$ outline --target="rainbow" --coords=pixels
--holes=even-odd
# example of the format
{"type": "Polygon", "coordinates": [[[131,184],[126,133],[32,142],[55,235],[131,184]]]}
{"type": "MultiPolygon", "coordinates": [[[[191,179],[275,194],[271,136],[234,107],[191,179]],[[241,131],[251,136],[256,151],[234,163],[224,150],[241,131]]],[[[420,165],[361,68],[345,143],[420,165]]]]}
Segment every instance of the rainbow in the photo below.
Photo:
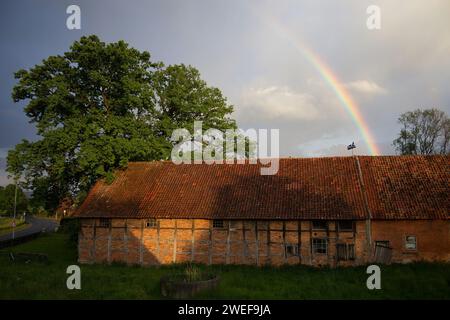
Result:
{"type": "Polygon", "coordinates": [[[289,29],[282,25],[270,15],[261,15],[266,22],[279,31],[280,35],[286,38],[296,50],[304,56],[315,68],[326,82],[334,91],[340,102],[352,119],[358,128],[366,144],[371,155],[379,155],[380,153],[369,127],[362,115],[359,107],[346,89],[341,83],[330,67],[315,53],[309,48],[289,29]]]}

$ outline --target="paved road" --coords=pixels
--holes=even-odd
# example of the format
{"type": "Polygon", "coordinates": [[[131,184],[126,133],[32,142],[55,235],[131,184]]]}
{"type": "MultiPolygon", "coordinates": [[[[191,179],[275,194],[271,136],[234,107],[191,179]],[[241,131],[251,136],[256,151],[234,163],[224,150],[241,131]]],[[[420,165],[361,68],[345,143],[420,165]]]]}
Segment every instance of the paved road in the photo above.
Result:
{"type": "MultiPolygon", "coordinates": [[[[29,223],[31,223],[31,227],[29,227],[23,230],[15,232],[15,238],[19,238],[25,236],[42,231],[44,228],[46,232],[53,231],[54,231],[56,227],[60,226],[59,225],[59,222],[53,220],[33,217],[31,216],[32,217],[27,217],[26,220],[29,223]]],[[[12,233],[4,235],[0,235],[0,242],[5,240],[9,240],[12,239],[12,233]]]]}

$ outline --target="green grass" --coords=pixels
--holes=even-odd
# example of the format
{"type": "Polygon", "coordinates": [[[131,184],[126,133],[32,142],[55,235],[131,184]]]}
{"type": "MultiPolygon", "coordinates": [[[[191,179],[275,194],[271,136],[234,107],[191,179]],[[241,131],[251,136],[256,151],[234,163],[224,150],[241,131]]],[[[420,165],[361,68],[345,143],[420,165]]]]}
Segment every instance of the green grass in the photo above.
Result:
{"type": "MultiPolygon", "coordinates": [[[[202,299],[378,299],[450,299],[450,264],[416,263],[415,264],[382,266],[382,290],[368,290],[365,285],[367,276],[365,267],[358,267],[334,269],[319,269],[303,266],[266,267],[260,268],[249,266],[198,266],[202,271],[219,273],[222,281],[216,291],[203,294],[196,297],[202,299]]],[[[76,264],[76,248],[68,243],[67,235],[58,233],[42,236],[30,242],[2,251],[47,253],[49,257],[49,263],[31,262],[11,262],[6,254],[0,254],[0,299],[161,299],[159,291],[159,280],[162,275],[184,272],[186,265],[176,265],[153,267],[126,266],[121,264],[103,265],[81,265],[81,290],[67,290],[66,285],[66,269],[68,265],[76,264]]]]}
{"type": "MultiPolygon", "coordinates": [[[[4,218],[0,218],[0,235],[2,235],[12,233],[13,230],[12,225],[13,219],[11,218],[6,218],[2,217],[4,218]]],[[[25,220],[16,219],[16,223],[15,232],[26,229],[32,225],[25,223],[25,220]]]]}

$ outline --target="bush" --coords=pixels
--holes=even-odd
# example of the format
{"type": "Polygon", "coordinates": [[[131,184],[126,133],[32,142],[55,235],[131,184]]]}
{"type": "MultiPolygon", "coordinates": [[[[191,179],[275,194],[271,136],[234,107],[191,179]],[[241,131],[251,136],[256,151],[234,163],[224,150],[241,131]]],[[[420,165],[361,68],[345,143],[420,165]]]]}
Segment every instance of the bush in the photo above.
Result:
{"type": "Polygon", "coordinates": [[[60,222],[60,232],[61,232],[69,235],[68,240],[70,244],[76,246],[78,242],[78,235],[81,227],[78,219],[70,218],[63,218],[60,222]]]}

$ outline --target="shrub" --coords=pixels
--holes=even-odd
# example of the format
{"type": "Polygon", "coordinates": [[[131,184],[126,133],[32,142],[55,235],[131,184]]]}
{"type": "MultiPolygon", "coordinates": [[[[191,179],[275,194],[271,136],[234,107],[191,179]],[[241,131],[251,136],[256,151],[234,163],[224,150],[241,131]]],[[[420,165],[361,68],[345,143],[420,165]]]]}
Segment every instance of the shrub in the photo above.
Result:
{"type": "Polygon", "coordinates": [[[81,226],[80,228],[80,223],[78,219],[68,218],[63,218],[60,222],[60,232],[68,234],[68,239],[69,243],[75,246],[77,245],[78,241],[78,236],[81,226]]]}

